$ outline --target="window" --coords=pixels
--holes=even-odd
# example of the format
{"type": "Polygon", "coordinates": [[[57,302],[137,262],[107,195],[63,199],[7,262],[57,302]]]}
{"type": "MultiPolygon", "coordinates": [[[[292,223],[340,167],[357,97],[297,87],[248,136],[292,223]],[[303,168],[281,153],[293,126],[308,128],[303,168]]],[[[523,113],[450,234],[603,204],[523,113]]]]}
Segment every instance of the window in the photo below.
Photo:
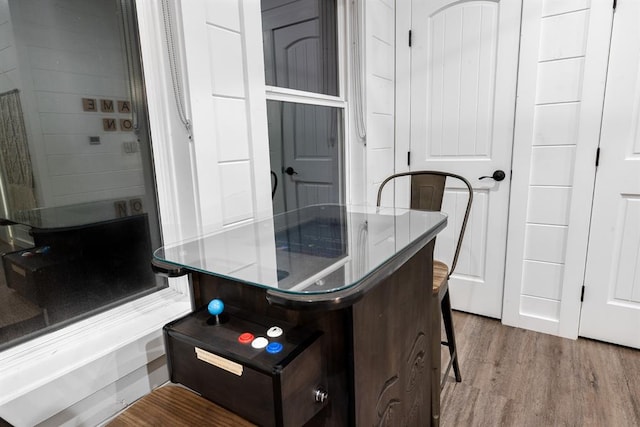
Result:
{"type": "Polygon", "coordinates": [[[344,123],[346,103],[342,94],[340,74],[339,53],[338,9],[336,1],[314,0],[285,1],[281,0],[261,0],[262,13],[265,78],[267,86],[267,107],[274,214],[317,203],[344,203],[344,123]]]}
{"type": "Polygon", "coordinates": [[[166,280],[155,276],[149,267],[152,250],[161,245],[149,133],[135,17],[130,2],[94,0],[79,2],[71,0],[45,1],[11,0],[0,5],[0,28],[3,34],[0,59],[0,163],[3,173],[0,177],[0,251],[3,255],[0,273],[0,350],[166,287],[166,280]]]}

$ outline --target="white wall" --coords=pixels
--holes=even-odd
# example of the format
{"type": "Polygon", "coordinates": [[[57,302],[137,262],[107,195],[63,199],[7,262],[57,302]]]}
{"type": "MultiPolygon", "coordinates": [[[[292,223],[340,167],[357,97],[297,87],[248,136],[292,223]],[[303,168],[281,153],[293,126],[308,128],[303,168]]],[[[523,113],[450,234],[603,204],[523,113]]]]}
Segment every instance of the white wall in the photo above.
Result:
{"type": "Polygon", "coordinates": [[[511,197],[503,314],[503,323],[576,339],[579,319],[580,293],[584,272],[591,199],[595,170],[595,160],[603,96],[612,8],[610,2],[532,0],[523,2],[523,15],[514,143],[512,193],[511,197]]]}
{"type": "Polygon", "coordinates": [[[19,58],[19,73],[23,80],[21,96],[29,140],[38,197],[41,206],[56,206],[105,199],[144,195],[144,186],[140,153],[126,153],[122,143],[136,141],[133,131],[123,131],[119,125],[119,119],[131,119],[131,114],[117,112],[117,101],[129,101],[126,63],[115,1],[94,0],[81,2],[66,0],[56,2],[32,0],[9,1],[19,58]],[[103,99],[111,101],[116,105],[113,112],[84,112],[82,106],[82,98],[103,99]],[[116,119],[118,126],[116,131],[103,131],[102,118],[116,119]],[[98,136],[102,140],[98,146],[89,144],[89,136],[98,136]]]}
{"type": "Polygon", "coordinates": [[[266,110],[266,102],[263,61],[260,4],[257,0],[248,1],[230,0],[223,1],[197,0],[182,3],[185,53],[193,126],[193,140],[199,196],[202,232],[206,233],[241,221],[268,216],[272,213],[266,110]]]}
{"type": "Polygon", "coordinates": [[[367,132],[366,145],[366,204],[375,205],[379,184],[388,176],[394,173],[395,145],[395,87],[396,83],[395,66],[396,43],[395,24],[395,0],[367,0],[362,3],[364,7],[365,83],[364,91],[366,100],[365,107],[365,120],[367,132]]]}
{"type": "Polygon", "coordinates": [[[7,92],[21,87],[18,71],[15,43],[8,0],[1,0],[0,3],[0,93],[7,92]]]}

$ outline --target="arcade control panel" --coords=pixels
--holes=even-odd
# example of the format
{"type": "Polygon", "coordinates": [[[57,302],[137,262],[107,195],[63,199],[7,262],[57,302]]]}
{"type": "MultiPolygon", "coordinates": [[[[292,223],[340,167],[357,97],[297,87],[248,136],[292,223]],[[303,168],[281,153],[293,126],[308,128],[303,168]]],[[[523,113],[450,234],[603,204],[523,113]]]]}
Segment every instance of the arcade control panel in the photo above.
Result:
{"type": "Polygon", "coordinates": [[[261,426],[299,426],[304,424],[326,405],[328,396],[321,344],[322,332],[312,331],[280,321],[249,313],[234,307],[225,306],[221,300],[214,299],[205,307],[166,325],[164,333],[171,382],[182,384],[214,402],[261,426]]]}

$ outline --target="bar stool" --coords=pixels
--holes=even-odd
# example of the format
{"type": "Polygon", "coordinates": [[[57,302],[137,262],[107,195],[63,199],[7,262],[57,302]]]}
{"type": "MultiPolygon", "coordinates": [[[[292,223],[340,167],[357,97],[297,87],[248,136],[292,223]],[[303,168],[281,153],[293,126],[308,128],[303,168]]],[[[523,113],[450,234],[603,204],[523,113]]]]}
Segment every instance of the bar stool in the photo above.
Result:
{"type": "Polygon", "coordinates": [[[439,171],[415,171],[390,175],[380,185],[377,197],[377,206],[380,206],[383,187],[389,182],[400,177],[411,176],[410,208],[431,211],[440,211],[447,178],[453,178],[462,182],[465,186],[468,193],[467,203],[450,269],[443,261],[434,260],[433,275],[433,293],[439,298],[442,316],[446,334],[446,341],[441,341],[442,345],[448,347],[450,358],[442,377],[438,379],[440,388],[443,388],[450,370],[453,366],[456,381],[461,382],[461,378],[452,317],[448,280],[453,273],[457,263],[473,200],[473,191],[470,183],[462,176],[451,173],[439,171]]]}

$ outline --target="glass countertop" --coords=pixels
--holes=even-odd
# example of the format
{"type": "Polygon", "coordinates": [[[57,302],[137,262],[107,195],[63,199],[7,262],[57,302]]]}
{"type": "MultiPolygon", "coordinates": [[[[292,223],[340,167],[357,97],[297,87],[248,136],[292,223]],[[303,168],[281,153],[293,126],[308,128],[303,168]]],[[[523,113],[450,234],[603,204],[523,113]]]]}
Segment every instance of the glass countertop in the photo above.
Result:
{"type": "Polygon", "coordinates": [[[277,215],[267,219],[254,221],[189,241],[160,248],[153,253],[156,260],[193,271],[217,276],[252,285],[298,295],[321,294],[334,292],[352,287],[383,266],[401,252],[411,247],[426,245],[447,223],[447,216],[439,212],[429,212],[398,208],[331,205],[316,205],[277,215]]]}
{"type": "Polygon", "coordinates": [[[142,197],[136,197],[113,200],[106,200],[52,207],[39,208],[12,212],[8,218],[3,218],[4,225],[19,224],[40,229],[57,229],[77,227],[119,219],[128,216],[133,216],[132,212],[142,211],[142,197]]]}

